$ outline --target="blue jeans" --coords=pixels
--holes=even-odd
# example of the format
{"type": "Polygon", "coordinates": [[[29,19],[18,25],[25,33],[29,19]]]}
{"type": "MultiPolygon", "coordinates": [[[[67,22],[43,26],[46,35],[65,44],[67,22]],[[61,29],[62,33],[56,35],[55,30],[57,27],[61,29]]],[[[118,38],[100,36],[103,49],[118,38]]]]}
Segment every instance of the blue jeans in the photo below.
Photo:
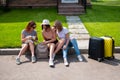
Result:
{"type": "Polygon", "coordinates": [[[78,45],[76,39],[72,39],[68,42],[70,43],[68,44],[67,48],[62,50],[63,54],[63,58],[67,58],[67,54],[68,50],[70,47],[74,47],[76,55],[80,55],[80,51],[78,47],[78,45]]]}

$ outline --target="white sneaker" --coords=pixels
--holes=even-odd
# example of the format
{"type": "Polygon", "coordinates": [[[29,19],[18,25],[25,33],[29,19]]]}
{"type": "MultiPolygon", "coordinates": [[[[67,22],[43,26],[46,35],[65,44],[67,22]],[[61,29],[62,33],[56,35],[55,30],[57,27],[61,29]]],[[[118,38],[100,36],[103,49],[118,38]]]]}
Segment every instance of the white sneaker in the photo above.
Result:
{"type": "Polygon", "coordinates": [[[34,56],[31,57],[32,63],[35,63],[36,61],[36,57],[34,56]]]}
{"type": "Polygon", "coordinates": [[[84,61],[83,60],[82,56],[80,55],[77,56],[77,57],[80,62],[84,61]]]}
{"type": "Polygon", "coordinates": [[[66,57],[65,59],[64,57],[64,64],[65,66],[69,66],[69,64],[66,57]]]}
{"type": "Polygon", "coordinates": [[[19,65],[21,64],[20,59],[21,58],[16,58],[16,64],[19,65]]]}
{"type": "Polygon", "coordinates": [[[49,65],[50,67],[54,67],[54,63],[53,60],[49,59],[49,65]]]}

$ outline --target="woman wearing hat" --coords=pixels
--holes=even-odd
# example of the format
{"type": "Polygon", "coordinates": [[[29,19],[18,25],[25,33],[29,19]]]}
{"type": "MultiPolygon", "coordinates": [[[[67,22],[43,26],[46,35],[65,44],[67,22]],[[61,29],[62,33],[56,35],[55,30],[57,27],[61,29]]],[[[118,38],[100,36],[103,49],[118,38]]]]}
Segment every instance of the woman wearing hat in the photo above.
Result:
{"type": "Polygon", "coordinates": [[[21,35],[22,47],[16,59],[16,64],[19,64],[17,65],[21,64],[20,60],[20,56],[29,48],[31,52],[32,56],[31,57],[32,63],[36,62],[36,59],[34,53],[34,42],[38,40],[37,33],[35,29],[36,27],[36,23],[34,21],[30,21],[24,30],[22,30],[21,35]]]}
{"type": "Polygon", "coordinates": [[[41,26],[42,26],[42,35],[44,39],[43,43],[44,43],[45,45],[46,43],[49,48],[49,65],[50,67],[54,67],[54,64],[53,59],[55,58],[53,58],[55,54],[53,53],[55,49],[55,47],[58,41],[57,41],[55,32],[51,29],[50,24],[48,19],[44,19],[41,26]]]}

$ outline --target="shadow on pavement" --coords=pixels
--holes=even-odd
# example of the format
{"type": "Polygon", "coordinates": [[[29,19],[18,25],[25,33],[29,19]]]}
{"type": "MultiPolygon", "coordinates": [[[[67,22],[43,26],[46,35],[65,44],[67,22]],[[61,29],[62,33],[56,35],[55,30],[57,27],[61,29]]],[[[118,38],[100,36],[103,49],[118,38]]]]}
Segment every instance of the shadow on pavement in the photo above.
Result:
{"type": "MultiPolygon", "coordinates": [[[[68,59],[69,65],[70,67],[70,63],[76,63],[81,61],[78,61],[77,56],[74,54],[70,54],[72,55],[68,55],[68,59]]],[[[58,57],[57,55],[54,61],[55,65],[62,63],[64,64],[63,58],[62,55],[58,55],[58,57]]],[[[88,62],[86,58],[82,55],[83,61],[84,62],[88,62]]]]}
{"type": "MultiPolygon", "coordinates": [[[[68,58],[69,61],[72,62],[79,62],[76,55],[70,55],[68,58]]],[[[88,62],[86,58],[82,55],[83,61],[81,62],[88,62]]]]}
{"type": "Polygon", "coordinates": [[[27,61],[21,62],[22,64],[26,63],[30,63],[32,61],[29,60],[25,60],[27,61]]]}
{"type": "Polygon", "coordinates": [[[114,58],[116,59],[109,59],[111,60],[105,59],[103,62],[103,63],[115,66],[118,66],[120,63],[120,59],[114,58]]]}

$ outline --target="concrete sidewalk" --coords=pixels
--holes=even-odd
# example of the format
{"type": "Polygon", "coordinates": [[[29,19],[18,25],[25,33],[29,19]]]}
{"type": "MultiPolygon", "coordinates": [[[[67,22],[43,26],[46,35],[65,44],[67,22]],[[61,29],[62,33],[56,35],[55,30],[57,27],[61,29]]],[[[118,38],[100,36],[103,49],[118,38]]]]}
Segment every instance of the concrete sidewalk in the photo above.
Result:
{"type": "Polygon", "coordinates": [[[21,57],[21,61],[24,62],[20,65],[16,65],[15,62],[16,55],[7,56],[9,55],[0,56],[0,80],[119,80],[120,78],[120,54],[115,53],[115,59],[113,60],[106,60],[102,62],[99,62],[92,59],[89,59],[87,54],[82,54],[83,58],[84,58],[84,62],[78,62],[75,55],[69,55],[68,59],[70,64],[69,68],[64,66],[62,56],[57,56],[55,60],[55,68],[50,68],[48,65],[48,59],[41,59],[39,60],[35,63],[34,64],[32,63],[23,56],[21,57]]]}
{"type": "Polygon", "coordinates": [[[90,36],[89,33],[80,19],[79,16],[66,16],[67,24],[68,24],[68,28],[70,33],[70,37],[75,38],[77,41],[79,49],[87,49],[88,48],[89,40],[90,36]]]}

